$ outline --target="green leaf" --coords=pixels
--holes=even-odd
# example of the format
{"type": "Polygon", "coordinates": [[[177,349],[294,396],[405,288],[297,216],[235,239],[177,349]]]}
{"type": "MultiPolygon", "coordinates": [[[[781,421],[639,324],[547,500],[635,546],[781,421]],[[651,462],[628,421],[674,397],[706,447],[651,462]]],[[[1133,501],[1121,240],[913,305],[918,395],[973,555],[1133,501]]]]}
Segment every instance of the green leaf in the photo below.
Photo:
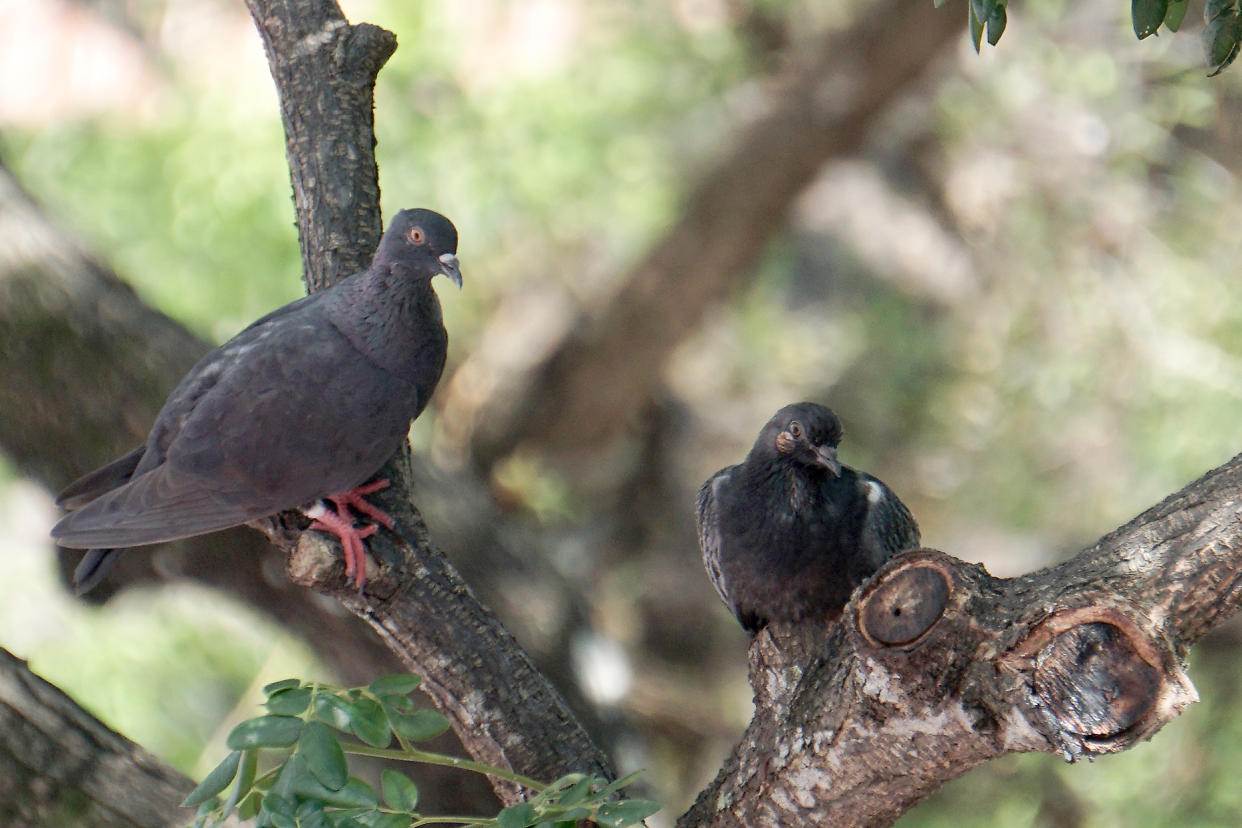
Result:
{"type": "Polygon", "coordinates": [[[627,786],[637,779],[643,771],[635,771],[608,784],[596,793],[596,797],[602,799],[627,786]]]}
{"type": "Polygon", "coordinates": [[[1167,12],[1163,22],[1164,26],[1169,30],[1176,33],[1180,28],[1184,20],[1189,4],[1189,0],[1170,0],[1167,12]]]}
{"type": "MultiPolygon", "coordinates": [[[[323,786],[315,779],[308,766],[305,757],[299,753],[295,753],[287,759],[280,768],[279,773],[268,794],[291,800],[299,794],[312,796],[318,793],[323,786]]],[[[323,787],[324,792],[329,790],[323,787]]]]}
{"type": "Polygon", "coordinates": [[[269,818],[270,824],[275,828],[298,828],[297,822],[294,818],[281,813],[270,813],[269,818]]]}
{"type": "Polygon", "coordinates": [[[576,807],[560,813],[556,816],[559,822],[566,823],[572,827],[579,820],[584,819],[590,816],[590,811],[583,807],[576,807]]]}
{"type": "Polygon", "coordinates": [[[291,688],[299,687],[301,684],[301,680],[294,678],[290,678],[265,685],[261,690],[265,695],[270,696],[279,691],[291,688]]]}
{"type": "Polygon", "coordinates": [[[325,803],[338,807],[349,808],[354,807],[368,809],[373,809],[379,806],[379,797],[371,786],[357,778],[350,778],[346,784],[340,791],[330,792],[330,796],[324,796],[325,803]]]}
{"type": "Polygon", "coordinates": [[[272,792],[284,797],[299,797],[305,800],[314,800],[326,805],[342,808],[354,808],[373,809],[379,805],[379,799],[373,788],[356,778],[350,778],[338,791],[329,788],[319,781],[311,772],[301,752],[289,757],[272,792]]]}
{"type": "Polygon", "coordinates": [[[327,814],[329,822],[334,828],[364,828],[364,824],[356,818],[361,816],[373,813],[373,809],[361,808],[351,808],[346,810],[331,812],[327,814]]]}
{"type": "Polygon", "coordinates": [[[254,793],[245,797],[240,804],[238,808],[238,816],[240,820],[245,821],[255,818],[260,811],[263,795],[254,793]]]}
{"type": "Polygon", "coordinates": [[[213,769],[191,793],[181,802],[181,807],[194,807],[214,797],[224,790],[236,775],[242,753],[235,751],[213,769]]]}
{"type": "Polygon", "coordinates": [[[412,820],[410,816],[403,814],[385,814],[370,823],[370,828],[409,828],[412,820]]]}
{"type": "Polygon", "coordinates": [[[264,798],[263,810],[270,814],[294,817],[295,811],[295,805],[292,799],[274,793],[270,793],[264,798]]]}
{"type": "Polygon", "coordinates": [[[231,731],[226,740],[226,744],[230,749],[237,750],[259,747],[271,748],[288,747],[294,744],[297,740],[304,722],[298,718],[285,716],[269,715],[242,722],[231,731]]]}
{"type": "Polygon", "coordinates": [[[993,9],[987,20],[987,40],[990,45],[995,46],[1001,37],[1005,29],[1007,21],[1006,7],[1002,4],[998,4],[993,9]]]}
{"type": "Polygon", "coordinates": [[[447,718],[433,710],[419,710],[408,716],[389,710],[386,716],[394,729],[410,741],[425,741],[440,735],[449,729],[450,723],[447,718]]]}
{"type": "Polygon", "coordinates": [[[332,790],[340,790],[346,783],[349,777],[346,759],[341,746],[332,732],[327,726],[317,721],[306,723],[301,732],[298,742],[298,750],[304,757],[311,772],[323,785],[332,790]]]}
{"type": "Polygon", "coordinates": [[[310,688],[302,687],[282,689],[270,695],[265,705],[270,713],[280,715],[299,716],[306,710],[310,702],[312,693],[310,688]]]}
{"type": "Polygon", "coordinates": [[[419,792],[416,785],[405,775],[391,769],[384,769],[381,775],[381,790],[384,802],[392,809],[408,812],[413,812],[417,807],[419,792]]]}
{"type": "Polygon", "coordinates": [[[333,694],[318,694],[314,696],[313,708],[315,718],[340,731],[351,732],[350,722],[353,717],[352,705],[333,694]]]}
{"type": "Polygon", "coordinates": [[[233,790],[223,807],[221,816],[226,817],[230,814],[239,801],[249,793],[253,787],[257,766],[257,750],[251,750],[243,751],[240,769],[233,790]]]}
{"type": "Polygon", "coordinates": [[[294,815],[300,828],[322,828],[326,825],[326,821],[323,806],[319,801],[308,800],[300,803],[297,808],[294,815]]]}
{"type": "Polygon", "coordinates": [[[386,712],[396,712],[402,715],[413,715],[417,709],[412,700],[408,696],[392,695],[386,695],[380,696],[380,701],[386,712]]]}
{"type": "Polygon", "coordinates": [[[605,803],[597,809],[595,819],[601,825],[610,828],[620,828],[638,823],[662,809],[662,804],[654,801],[636,799],[605,803]]]}
{"type": "Polygon", "coordinates": [[[387,717],[381,705],[369,698],[362,698],[350,706],[351,713],[350,726],[353,733],[364,742],[375,747],[387,747],[392,740],[392,736],[387,717]]]}
{"type": "Polygon", "coordinates": [[[557,805],[567,806],[576,804],[587,798],[591,793],[592,779],[588,777],[584,777],[567,789],[556,801],[557,805]]]}
{"type": "Polygon", "coordinates": [[[372,682],[368,688],[371,692],[378,696],[392,694],[404,696],[414,691],[421,684],[421,676],[406,674],[397,674],[383,677],[372,682]]]}
{"type": "Polygon", "coordinates": [[[1231,64],[1238,54],[1240,41],[1242,41],[1242,23],[1237,12],[1233,11],[1217,17],[1205,28],[1203,36],[1207,51],[1209,65],[1214,68],[1209,77],[1217,75],[1231,64]]]}
{"type": "Polygon", "coordinates": [[[1140,40],[1155,34],[1165,18],[1168,11],[1168,0],[1132,0],[1131,7],[1131,15],[1133,28],[1136,35],[1140,40]]]}
{"type": "Polygon", "coordinates": [[[530,803],[522,802],[503,809],[496,817],[499,828],[525,828],[539,822],[535,809],[530,803]]]}
{"type": "Polygon", "coordinates": [[[976,52],[978,53],[981,45],[984,26],[983,20],[977,16],[976,7],[974,2],[968,3],[968,17],[971,39],[976,52]]]}
{"type": "Polygon", "coordinates": [[[1237,10],[1237,0],[1208,0],[1205,5],[1204,16],[1205,22],[1209,23],[1215,19],[1227,13],[1233,12],[1237,10]]]}

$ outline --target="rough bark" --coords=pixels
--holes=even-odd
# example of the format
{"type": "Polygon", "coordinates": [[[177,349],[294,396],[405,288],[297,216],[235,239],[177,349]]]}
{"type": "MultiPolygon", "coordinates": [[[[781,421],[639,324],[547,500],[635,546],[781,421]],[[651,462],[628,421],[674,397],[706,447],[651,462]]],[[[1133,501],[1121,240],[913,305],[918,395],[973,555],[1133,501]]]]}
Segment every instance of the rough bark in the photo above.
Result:
{"type": "Polygon", "coordinates": [[[194,783],[121,735],[105,727],[56,688],[29,671],[24,662],[0,648],[0,823],[11,828],[42,828],[55,825],[76,825],[97,828],[157,828],[184,823],[188,813],[179,804],[194,787],[194,783]]]}
{"type": "Polygon", "coordinates": [[[349,25],[335,0],[246,0],[261,38],[279,94],[307,292],[331,285],[346,276],[366,268],[382,234],[374,132],[373,91],[376,76],[396,48],[396,36],[372,24],[349,25]]]}
{"type": "Polygon", "coordinates": [[[840,622],[769,628],[755,638],[749,654],[757,711],[740,744],[715,780],[680,821],[679,826],[888,825],[935,788],[986,760],[1019,750],[1058,753],[1070,760],[1124,750],[1147,738],[1198,698],[1182,662],[1190,645],[1237,610],[1242,596],[1242,463],[1240,454],[1060,565],[1017,578],[994,579],[981,568],[929,549],[903,554],[889,563],[854,595],[840,622]]]}
{"type": "MultiPolygon", "coordinates": [[[[319,533],[302,533],[307,521],[291,514],[260,524],[276,545],[291,552],[289,569],[296,582],[332,596],[374,628],[408,668],[424,677],[424,684],[469,752],[478,759],[536,778],[552,779],[573,771],[612,776],[609,762],[583,729],[556,690],[489,610],[483,607],[440,551],[431,544],[420,516],[411,504],[408,452],[402,452],[380,472],[394,483],[382,501],[404,530],[399,533],[380,533],[369,541],[370,551],[385,565],[363,595],[348,585],[339,566],[339,547],[319,533]]],[[[337,268],[341,261],[365,263],[379,238],[378,175],[373,156],[372,92],[376,73],[396,46],[393,35],[369,24],[349,25],[334,2],[319,0],[247,0],[263,39],[280,99],[309,287],[323,287],[357,267],[337,268]],[[355,231],[374,226],[374,235],[355,231]]],[[[522,793],[513,785],[495,779],[494,789],[505,802],[518,801],[522,793]]]]}
{"type": "Polygon", "coordinates": [[[750,123],[692,188],[676,222],[620,282],[603,307],[586,308],[562,339],[524,376],[520,384],[479,382],[487,366],[470,366],[470,377],[458,395],[450,385],[445,408],[451,421],[472,423],[469,452],[476,468],[485,470],[519,446],[555,453],[584,452],[605,445],[628,427],[661,387],[659,373],[674,348],[696,330],[705,312],[745,283],[767,241],[783,226],[790,206],[828,159],[857,151],[879,118],[943,52],[946,44],[963,35],[960,18],[928,3],[912,4],[895,0],[868,5],[855,26],[824,38],[813,51],[813,59],[784,77],[768,111],[750,123]],[[475,399],[479,385],[499,389],[481,403],[475,399]]]}

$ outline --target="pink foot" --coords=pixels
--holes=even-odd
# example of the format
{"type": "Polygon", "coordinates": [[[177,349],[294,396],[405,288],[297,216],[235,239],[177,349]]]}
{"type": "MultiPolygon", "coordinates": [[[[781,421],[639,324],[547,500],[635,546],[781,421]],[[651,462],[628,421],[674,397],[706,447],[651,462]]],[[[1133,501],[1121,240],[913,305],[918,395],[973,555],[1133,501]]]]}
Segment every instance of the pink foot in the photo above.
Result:
{"type": "Polygon", "coordinates": [[[374,523],[361,527],[354,526],[351,508],[391,530],[395,523],[387,513],[364,500],[364,496],[388,487],[391,483],[386,479],[379,479],[371,483],[324,497],[335,506],[335,511],[328,510],[321,502],[303,512],[314,519],[310,528],[332,533],[340,540],[344,554],[346,576],[354,578],[357,587],[360,591],[366,582],[366,563],[364,539],[375,533],[378,528],[374,523]]]}
{"type": "Polygon", "coordinates": [[[381,478],[368,484],[356,487],[337,494],[329,495],[325,498],[332,502],[336,508],[338,514],[348,514],[348,507],[367,516],[391,530],[394,526],[394,521],[388,514],[365,500],[365,496],[389,487],[390,483],[388,479],[381,478]]]}

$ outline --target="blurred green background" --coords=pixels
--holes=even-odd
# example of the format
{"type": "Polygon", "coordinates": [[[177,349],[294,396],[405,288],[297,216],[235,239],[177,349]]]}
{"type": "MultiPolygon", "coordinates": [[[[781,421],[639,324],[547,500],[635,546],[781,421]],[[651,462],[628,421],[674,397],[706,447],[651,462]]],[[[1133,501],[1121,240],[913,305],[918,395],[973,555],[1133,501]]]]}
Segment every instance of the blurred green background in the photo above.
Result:
{"type": "MultiPolygon", "coordinates": [[[[715,468],[741,459],[764,420],[780,405],[808,397],[832,404],[847,424],[843,458],[886,479],[916,512],[927,543],[1008,576],[1045,565],[1079,549],[1236,452],[1242,383],[1242,203],[1238,195],[1241,71],[1205,78],[1193,5],[1184,34],[1135,42],[1123,1],[1020,3],[998,48],[976,56],[967,44],[964,5],[941,10],[961,18],[962,36],[930,73],[880,119],[861,153],[829,162],[793,206],[786,230],[768,246],[753,282],[713,312],[666,364],[663,391],[694,437],[658,446],[675,477],[667,492],[669,524],[636,547],[587,533],[593,625],[634,678],[609,705],[631,722],[621,762],[649,767],[653,795],[671,806],[652,823],[668,825],[713,773],[749,717],[744,640],[694,567],[692,491],[715,468]],[[646,646],[670,621],[637,606],[662,602],[660,566],[690,574],[713,637],[691,667],[646,646]],[[693,737],[669,738],[657,723],[684,719],[693,737]]],[[[848,29],[869,6],[842,0],[557,0],[342,3],[349,20],[373,22],[397,33],[400,47],[378,79],[376,127],[384,212],[429,205],[459,226],[466,290],[443,297],[452,371],[474,358],[505,307],[539,308],[553,330],[569,309],[600,300],[674,221],[687,188],[766,100],[785,61],[830,28],[848,29]],[[777,50],[756,40],[756,20],[781,32],[777,50]]],[[[216,0],[45,1],[29,4],[0,5],[0,158],[54,217],[158,308],[216,342],[302,291],[281,125],[260,45],[241,3],[216,0]]],[[[118,729],[189,774],[214,766],[230,723],[252,714],[265,681],[327,674],[308,648],[227,598],[187,586],[128,593],[100,608],[81,606],[56,581],[47,531],[56,515],[48,492],[0,467],[8,576],[0,585],[0,643],[118,729]]],[[[1242,824],[1236,629],[1213,634],[1192,652],[1190,673],[1204,698],[1145,746],[1074,768],[1048,756],[1011,757],[966,775],[903,818],[901,825],[1200,826],[1242,824]]],[[[497,468],[492,482],[546,538],[601,524],[598,491],[553,464],[521,457],[497,468]]],[[[461,463],[444,438],[441,395],[413,431],[416,449],[448,467],[461,463]]]]}

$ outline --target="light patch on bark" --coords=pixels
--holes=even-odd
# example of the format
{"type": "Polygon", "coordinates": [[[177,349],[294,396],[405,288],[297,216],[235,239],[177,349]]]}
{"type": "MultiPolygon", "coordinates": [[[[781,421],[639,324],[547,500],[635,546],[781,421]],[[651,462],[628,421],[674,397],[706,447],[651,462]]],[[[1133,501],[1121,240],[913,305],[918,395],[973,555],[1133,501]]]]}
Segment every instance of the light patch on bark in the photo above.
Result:
{"type": "Polygon", "coordinates": [[[343,20],[330,20],[322,28],[300,39],[293,50],[293,57],[300,58],[310,54],[330,41],[337,30],[348,24],[343,20]]]}
{"type": "MultiPolygon", "coordinates": [[[[869,666],[861,686],[862,692],[866,695],[888,704],[896,704],[904,698],[900,681],[894,682],[893,678],[887,670],[872,662],[869,666]]],[[[860,660],[860,667],[864,664],[860,660]]]]}
{"type": "Polygon", "coordinates": [[[1028,719],[1016,708],[1010,708],[1005,711],[1002,719],[1000,731],[1000,742],[1005,752],[1027,751],[1046,743],[1046,740],[1028,719]]]}
{"type": "Polygon", "coordinates": [[[903,717],[890,719],[884,723],[884,731],[899,737],[906,737],[922,734],[934,735],[947,733],[954,730],[971,730],[971,718],[960,705],[954,704],[940,710],[934,715],[924,715],[913,717],[903,717]]]}

